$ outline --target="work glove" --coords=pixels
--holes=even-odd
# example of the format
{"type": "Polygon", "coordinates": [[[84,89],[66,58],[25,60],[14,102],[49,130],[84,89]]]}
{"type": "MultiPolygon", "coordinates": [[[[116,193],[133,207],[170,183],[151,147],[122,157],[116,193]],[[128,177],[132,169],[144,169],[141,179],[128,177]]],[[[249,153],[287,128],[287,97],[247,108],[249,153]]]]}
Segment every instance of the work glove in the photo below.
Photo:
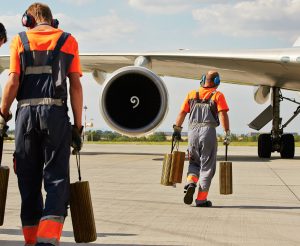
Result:
{"type": "Polygon", "coordinates": [[[73,125],[72,126],[72,135],[71,146],[73,149],[72,154],[78,154],[82,147],[82,138],[83,126],[81,126],[80,130],[77,126],[73,125]]]}
{"type": "Polygon", "coordinates": [[[173,127],[173,131],[174,129],[172,137],[174,140],[180,141],[181,139],[181,135],[182,127],[178,126],[177,127],[174,123],[173,127]]]}
{"type": "Polygon", "coordinates": [[[0,138],[8,137],[7,136],[7,131],[9,127],[7,126],[7,122],[12,119],[12,115],[10,111],[7,117],[3,117],[5,116],[0,112],[0,138]]]}
{"type": "Polygon", "coordinates": [[[231,141],[231,134],[230,130],[226,130],[228,131],[224,131],[224,139],[223,144],[225,145],[229,145],[231,141]]]}

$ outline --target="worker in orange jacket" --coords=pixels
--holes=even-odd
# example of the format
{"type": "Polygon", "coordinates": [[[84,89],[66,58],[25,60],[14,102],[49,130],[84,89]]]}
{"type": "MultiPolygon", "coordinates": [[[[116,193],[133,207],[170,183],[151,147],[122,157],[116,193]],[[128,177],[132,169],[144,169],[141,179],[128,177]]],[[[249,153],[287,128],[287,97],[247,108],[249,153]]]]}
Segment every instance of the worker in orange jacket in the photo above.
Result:
{"type": "Polygon", "coordinates": [[[188,138],[189,166],[187,176],[187,181],[184,189],[185,189],[184,203],[190,205],[193,201],[193,197],[198,181],[199,183],[199,190],[195,202],[197,207],[208,207],[212,206],[212,202],[207,199],[208,193],[216,168],[217,143],[216,128],[221,122],[225,135],[225,144],[229,144],[230,140],[229,119],[227,112],[229,110],[223,93],[216,90],[220,83],[220,75],[215,71],[208,71],[207,74],[202,76],[199,90],[194,90],[189,92],[182,105],[181,110],[177,116],[176,123],[173,127],[174,129],[173,137],[179,140],[181,139],[181,135],[182,125],[187,114],[189,113],[188,132],[188,138]]]}
{"type": "Polygon", "coordinates": [[[60,239],[69,201],[69,169],[70,145],[77,151],[81,150],[82,114],[83,97],[80,79],[82,75],[79,58],[78,43],[72,35],[57,28],[59,22],[53,18],[51,11],[47,5],[40,3],[32,3],[22,17],[22,24],[29,29],[25,32],[19,33],[12,41],[10,55],[10,69],[9,78],[3,92],[1,107],[1,114],[4,120],[8,119],[9,109],[14,99],[18,100],[16,115],[14,164],[22,201],[21,208],[21,217],[23,233],[25,240],[25,245],[58,245],[60,239]],[[68,93],[70,97],[74,121],[74,126],[70,124],[67,105],[68,93]],[[47,194],[44,202],[41,191],[42,181],[47,194]],[[67,79],[69,79],[69,93],[67,87],[67,79]]]}

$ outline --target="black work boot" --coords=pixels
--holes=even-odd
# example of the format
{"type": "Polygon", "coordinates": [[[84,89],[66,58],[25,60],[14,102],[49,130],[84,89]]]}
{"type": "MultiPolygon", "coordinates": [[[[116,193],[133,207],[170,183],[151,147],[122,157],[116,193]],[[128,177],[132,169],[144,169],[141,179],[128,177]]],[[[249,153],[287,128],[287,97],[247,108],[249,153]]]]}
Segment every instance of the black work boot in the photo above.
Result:
{"type": "Polygon", "coordinates": [[[200,203],[199,204],[199,200],[198,203],[196,199],[195,203],[196,201],[196,207],[211,207],[212,206],[212,202],[208,200],[204,202],[200,203]]]}
{"type": "Polygon", "coordinates": [[[192,204],[193,200],[193,196],[196,188],[196,184],[192,183],[189,184],[185,186],[185,190],[184,203],[188,205],[192,204]]]}

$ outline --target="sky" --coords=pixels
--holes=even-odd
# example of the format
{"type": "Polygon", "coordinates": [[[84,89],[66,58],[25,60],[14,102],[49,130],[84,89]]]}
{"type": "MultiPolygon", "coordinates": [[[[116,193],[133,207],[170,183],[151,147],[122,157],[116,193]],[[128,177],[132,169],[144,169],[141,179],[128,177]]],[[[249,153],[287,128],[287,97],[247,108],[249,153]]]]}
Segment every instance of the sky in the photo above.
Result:
{"type": "MultiPolygon", "coordinates": [[[[216,51],[220,50],[282,48],[290,48],[300,35],[300,0],[243,0],[239,1],[229,0],[103,0],[57,0],[55,1],[40,1],[50,6],[54,17],[59,20],[61,29],[71,33],[78,40],[80,53],[105,52],[165,51],[172,51],[180,49],[216,51]]],[[[221,84],[218,89],[225,94],[229,107],[230,127],[232,132],[237,134],[253,132],[247,125],[269,104],[259,105],[253,100],[253,88],[249,86],[229,85],[222,82],[222,74],[220,74],[221,84]]],[[[191,90],[199,88],[199,81],[183,79],[163,77],[169,94],[169,109],[165,119],[156,130],[161,131],[171,131],[181,105],[187,93],[191,90]]],[[[18,32],[25,30],[21,23],[21,17],[32,1],[22,0],[24,1],[11,0],[2,2],[0,12],[0,20],[6,27],[8,34],[8,42],[0,48],[0,55],[9,55],[9,43],[18,32]]],[[[82,78],[84,97],[84,105],[88,106],[82,117],[86,116],[87,122],[93,122],[93,129],[110,130],[100,114],[99,102],[102,86],[97,84],[89,73],[85,73],[82,78]]],[[[284,124],[298,106],[290,102],[282,101],[281,111],[284,124]]],[[[286,128],[287,132],[300,132],[300,118],[299,116],[286,128]]],[[[300,100],[300,93],[284,90],[282,95],[300,100]]],[[[0,76],[0,84],[3,89],[8,77],[8,72],[4,71],[0,76]]],[[[265,133],[271,130],[271,123],[260,130],[265,133]]],[[[11,129],[15,128],[12,120],[9,124],[11,129]]],[[[187,130],[187,125],[185,121],[183,132],[187,130]]],[[[16,107],[15,102],[12,107],[12,113],[16,107]]],[[[217,132],[222,133],[221,126],[217,132]]]]}

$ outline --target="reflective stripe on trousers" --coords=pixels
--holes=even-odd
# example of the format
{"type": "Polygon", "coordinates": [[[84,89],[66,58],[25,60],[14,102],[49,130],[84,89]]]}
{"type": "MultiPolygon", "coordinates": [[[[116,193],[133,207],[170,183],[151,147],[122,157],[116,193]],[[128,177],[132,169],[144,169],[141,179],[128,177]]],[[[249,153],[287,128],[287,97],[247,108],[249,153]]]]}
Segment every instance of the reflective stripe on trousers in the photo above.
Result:
{"type": "Polygon", "coordinates": [[[35,245],[36,241],[36,237],[38,229],[38,225],[35,225],[31,226],[23,226],[22,229],[25,241],[25,245],[35,245]]]}
{"type": "Polygon", "coordinates": [[[187,177],[187,184],[191,184],[192,183],[197,184],[198,180],[199,180],[198,176],[195,176],[195,174],[189,174],[187,177]]]}
{"type": "Polygon", "coordinates": [[[37,244],[35,245],[43,245],[46,243],[54,245],[59,245],[59,243],[63,227],[64,219],[64,217],[54,216],[46,216],[41,219],[38,230],[37,235],[37,244]]]}
{"type": "Polygon", "coordinates": [[[207,200],[208,192],[209,191],[199,191],[196,199],[198,201],[206,201],[207,200]]]}

